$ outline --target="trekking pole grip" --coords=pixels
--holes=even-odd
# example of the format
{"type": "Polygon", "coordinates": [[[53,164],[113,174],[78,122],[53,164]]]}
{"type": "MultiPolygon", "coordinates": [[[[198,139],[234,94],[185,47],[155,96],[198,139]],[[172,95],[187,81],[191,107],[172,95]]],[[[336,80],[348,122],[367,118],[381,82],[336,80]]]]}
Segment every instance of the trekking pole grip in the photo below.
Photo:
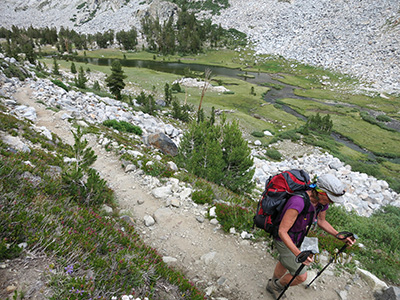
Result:
{"type": "MultiPolygon", "coordinates": [[[[341,231],[343,232],[339,232],[336,236],[336,238],[342,241],[343,241],[350,237],[352,239],[358,239],[358,237],[357,235],[347,231],[341,231]]],[[[339,253],[344,251],[348,245],[345,243],[339,251],[339,253]]]]}

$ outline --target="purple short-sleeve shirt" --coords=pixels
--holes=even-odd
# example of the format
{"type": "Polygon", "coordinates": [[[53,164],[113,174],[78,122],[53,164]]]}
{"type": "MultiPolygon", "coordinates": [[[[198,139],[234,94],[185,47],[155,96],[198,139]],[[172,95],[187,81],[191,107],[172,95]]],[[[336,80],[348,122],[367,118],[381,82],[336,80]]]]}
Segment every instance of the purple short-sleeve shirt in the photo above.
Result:
{"type": "MultiPolygon", "coordinates": [[[[315,222],[317,217],[316,214],[316,208],[311,203],[309,210],[307,214],[300,215],[300,214],[304,208],[304,201],[302,197],[297,195],[290,197],[284,207],[281,215],[279,221],[281,221],[284,215],[288,209],[294,209],[298,211],[299,215],[295,222],[289,231],[289,235],[294,243],[296,244],[304,235],[308,225],[310,224],[310,218],[314,218],[313,222],[315,222]],[[300,234],[294,234],[299,232],[300,234]],[[296,236],[297,235],[297,239],[296,236]]],[[[329,205],[324,205],[320,211],[324,211],[328,209],[329,205]]],[[[277,238],[278,240],[282,240],[278,237],[277,238]]]]}

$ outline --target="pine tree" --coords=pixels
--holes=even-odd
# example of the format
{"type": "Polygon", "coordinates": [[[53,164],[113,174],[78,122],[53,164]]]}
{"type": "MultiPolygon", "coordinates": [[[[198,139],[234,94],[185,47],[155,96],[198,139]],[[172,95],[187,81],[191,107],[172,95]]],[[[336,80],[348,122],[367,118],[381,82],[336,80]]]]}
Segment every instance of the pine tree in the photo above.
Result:
{"type": "Polygon", "coordinates": [[[253,160],[251,157],[251,151],[245,139],[243,139],[238,122],[232,122],[231,124],[227,123],[223,125],[222,147],[223,151],[223,157],[225,164],[223,172],[224,176],[222,181],[225,186],[235,192],[249,192],[253,187],[252,179],[254,174],[254,169],[250,169],[253,165],[253,160]]]}
{"type": "Polygon", "coordinates": [[[108,76],[105,80],[111,92],[116,98],[116,99],[120,99],[121,97],[121,92],[125,86],[125,84],[123,80],[127,77],[124,73],[122,69],[122,67],[119,60],[115,60],[112,64],[111,69],[112,74],[108,76]]]}
{"type": "Polygon", "coordinates": [[[85,75],[85,73],[83,67],[81,66],[79,70],[78,77],[79,78],[75,78],[75,83],[78,88],[85,89],[86,87],[86,83],[88,80],[85,75]]]}
{"type": "Polygon", "coordinates": [[[59,68],[56,58],[53,58],[53,74],[56,75],[60,75],[59,68]]]}
{"type": "Polygon", "coordinates": [[[168,83],[166,83],[164,87],[164,91],[166,106],[170,106],[172,101],[172,89],[170,87],[168,83]]]}
{"type": "Polygon", "coordinates": [[[73,61],[71,64],[71,69],[70,67],[71,73],[76,74],[77,72],[76,67],[74,63],[73,61]]]}
{"type": "Polygon", "coordinates": [[[223,118],[222,125],[216,125],[211,123],[211,117],[210,122],[193,122],[185,133],[182,139],[178,150],[177,163],[184,168],[198,176],[218,184],[222,184],[233,191],[238,193],[251,192],[253,187],[252,178],[254,174],[253,163],[250,150],[247,143],[243,138],[239,126],[238,122],[226,123],[223,118]]]}
{"type": "Polygon", "coordinates": [[[93,88],[94,90],[98,91],[102,90],[101,89],[99,82],[96,80],[94,83],[93,88]]]}
{"type": "Polygon", "coordinates": [[[193,122],[190,126],[189,130],[185,133],[180,144],[177,159],[178,164],[179,164],[190,172],[200,177],[219,184],[221,181],[223,166],[222,150],[219,142],[220,128],[213,126],[211,128],[207,122],[203,122],[199,124],[193,122]]]}
{"type": "Polygon", "coordinates": [[[77,132],[72,131],[75,142],[72,148],[74,155],[75,162],[70,165],[62,174],[62,186],[65,192],[69,194],[76,202],[88,205],[100,205],[107,201],[112,200],[112,192],[107,188],[106,181],[100,178],[98,172],[90,167],[97,159],[93,149],[87,148],[88,144],[88,140],[82,140],[83,133],[78,125],[77,132]]]}
{"type": "Polygon", "coordinates": [[[147,113],[151,115],[154,115],[155,111],[156,105],[153,95],[148,95],[146,100],[145,101],[144,105],[143,112],[147,113]]]}
{"type": "Polygon", "coordinates": [[[22,41],[22,52],[25,53],[25,56],[28,61],[32,64],[34,64],[36,60],[36,54],[34,50],[34,44],[32,40],[27,40],[29,41],[22,41]]]}

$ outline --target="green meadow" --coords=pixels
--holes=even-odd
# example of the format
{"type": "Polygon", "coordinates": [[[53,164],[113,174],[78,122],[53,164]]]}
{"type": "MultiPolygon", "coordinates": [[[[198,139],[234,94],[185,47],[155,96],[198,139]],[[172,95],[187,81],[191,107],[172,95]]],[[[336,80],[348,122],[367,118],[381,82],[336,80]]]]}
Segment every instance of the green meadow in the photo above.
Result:
{"type": "MultiPolygon", "coordinates": [[[[306,122],[282,110],[282,105],[286,105],[305,117],[317,114],[324,115],[329,114],[333,123],[333,130],[358,146],[375,154],[374,158],[353,150],[343,144],[334,143],[333,139],[306,138],[305,141],[324,148],[359,171],[369,173],[374,169],[374,175],[389,182],[395,190],[400,190],[398,170],[400,154],[400,132],[386,129],[384,123],[374,120],[368,123],[361,115],[362,110],[372,110],[399,122],[400,96],[367,92],[363,94],[358,91],[356,79],[340,73],[287,60],[280,57],[262,56],[255,56],[251,50],[213,50],[195,55],[169,55],[165,56],[145,51],[134,52],[115,49],[90,50],[77,52],[80,57],[138,60],[149,60],[163,62],[178,62],[187,64],[189,69],[192,63],[206,66],[217,66],[236,69],[239,71],[266,72],[283,85],[293,86],[293,94],[305,98],[297,99],[286,97],[277,100],[274,105],[264,100],[264,96],[270,89],[281,88],[275,83],[258,85],[248,82],[245,77],[239,78],[211,75],[210,82],[213,86],[223,85],[229,92],[218,92],[209,87],[204,94],[202,105],[207,117],[213,107],[218,111],[223,111],[229,120],[238,120],[245,137],[253,141],[258,139],[265,145],[277,139],[282,133],[296,131],[303,126],[306,122]],[[272,132],[276,137],[254,137],[252,133],[266,131],[272,132]]],[[[183,76],[144,68],[124,67],[126,89],[137,94],[142,90],[152,92],[156,99],[164,97],[164,89],[166,82],[170,85],[183,76]]],[[[202,88],[181,86],[182,92],[172,94],[181,104],[187,103],[192,106],[194,115],[200,104],[202,88]]],[[[84,63],[75,62],[77,69],[81,66],[86,70],[102,72],[107,75],[111,74],[110,67],[84,63]]],[[[71,61],[59,59],[60,69],[70,69],[71,61]]],[[[40,59],[52,68],[53,63],[52,59],[40,59]]],[[[198,80],[204,81],[203,75],[199,75],[198,80]]]]}

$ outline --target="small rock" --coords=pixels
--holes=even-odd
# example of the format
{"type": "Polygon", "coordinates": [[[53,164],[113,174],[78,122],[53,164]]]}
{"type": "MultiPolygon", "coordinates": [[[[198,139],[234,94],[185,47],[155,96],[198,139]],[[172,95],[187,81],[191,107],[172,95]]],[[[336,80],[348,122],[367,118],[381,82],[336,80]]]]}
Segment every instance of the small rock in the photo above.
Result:
{"type": "Polygon", "coordinates": [[[197,216],[196,219],[199,223],[204,223],[205,219],[203,216],[197,216]]]}
{"type": "Polygon", "coordinates": [[[212,217],[216,217],[216,207],[215,206],[211,208],[210,207],[209,216],[212,217]]]}
{"type": "Polygon", "coordinates": [[[178,208],[180,207],[180,203],[179,199],[175,198],[172,198],[171,201],[171,205],[174,207],[178,208]]]}
{"type": "Polygon", "coordinates": [[[9,294],[14,292],[17,288],[15,285],[11,285],[6,287],[6,292],[9,294]]]}
{"type": "Polygon", "coordinates": [[[217,219],[215,218],[214,218],[210,220],[210,224],[214,225],[218,225],[219,223],[217,219]]]}
{"type": "Polygon", "coordinates": [[[147,216],[144,216],[144,223],[146,227],[150,227],[154,225],[155,223],[155,221],[153,217],[149,215],[145,215],[147,216]]]}
{"type": "Polygon", "coordinates": [[[163,256],[163,262],[169,264],[177,262],[177,259],[173,257],[167,256],[163,256]]]}
{"type": "Polygon", "coordinates": [[[137,167],[135,165],[131,164],[130,164],[126,166],[125,171],[127,173],[131,172],[136,171],[137,167]]]}
{"type": "Polygon", "coordinates": [[[110,207],[104,204],[102,208],[107,214],[112,214],[113,213],[113,209],[110,207]]]}

